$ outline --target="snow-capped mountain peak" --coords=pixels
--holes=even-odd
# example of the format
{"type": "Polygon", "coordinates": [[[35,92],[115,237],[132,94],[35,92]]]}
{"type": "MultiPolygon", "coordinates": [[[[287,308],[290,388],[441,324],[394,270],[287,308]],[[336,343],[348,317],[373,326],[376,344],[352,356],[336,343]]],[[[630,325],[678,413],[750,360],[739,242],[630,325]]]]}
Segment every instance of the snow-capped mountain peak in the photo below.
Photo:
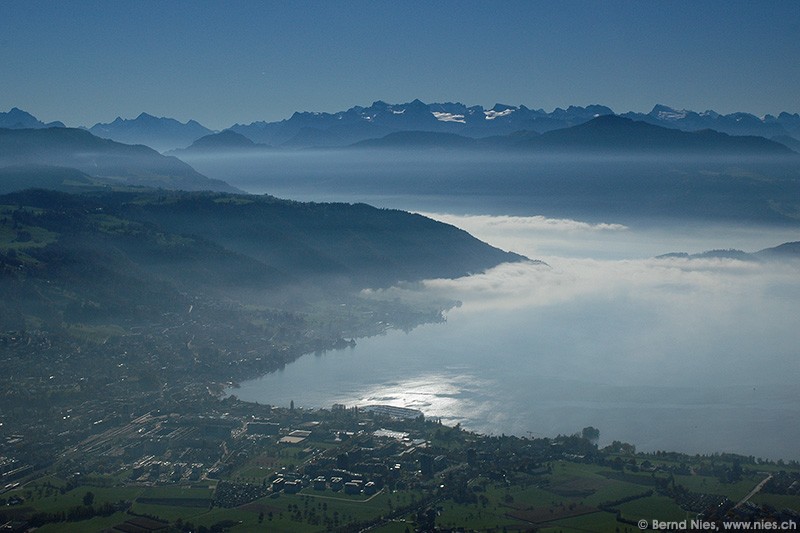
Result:
{"type": "MultiPolygon", "coordinates": [[[[492,109],[484,111],[485,119],[488,120],[493,120],[497,118],[507,116],[513,113],[517,109],[512,107],[507,107],[501,110],[492,109]]],[[[499,106],[495,106],[496,109],[499,106]]]]}
{"type": "Polygon", "coordinates": [[[445,122],[451,122],[466,123],[464,114],[458,114],[442,112],[438,112],[434,111],[432,113],[435,118],[440,121],[445,122]]]}

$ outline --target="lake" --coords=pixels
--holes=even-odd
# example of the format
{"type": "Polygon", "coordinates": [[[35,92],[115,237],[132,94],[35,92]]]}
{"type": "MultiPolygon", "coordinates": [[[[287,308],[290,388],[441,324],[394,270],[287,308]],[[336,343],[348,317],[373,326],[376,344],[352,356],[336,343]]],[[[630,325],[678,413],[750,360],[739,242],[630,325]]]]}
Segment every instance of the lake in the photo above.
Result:
{"type": "MultiPolygon", "coordinates": [[[[488,181],[482,194],[415,193],[422,178],[419,162],[395,162],[389,175],[357,168],[346,181],[347,169],[323,161],[296,160],[296,191],[284,174],[277,178],[267,164],[250,161],[239,182],[224,172],[191,161],[200,171],[248,190],[302,200],[367,201],[375,205],[413,210],[455,225],[492,244],[547,262],[503,265],[484,273],[457,280],[430,280],[417,288],[394,288],[371,293],[383,297],[420,297],[416,292],[463,302],[448,312],[446,323],[420,326],[410,332],[390,331],[381,336],[359,340],[356,348],[306,355],[278,372],[245,382],[230,392],[245,400],[271,404],[329,408],[332,404],[359,405],[381,403],[419,408],[428,416],[484,433],[547,436],[574,433],[591,424],[601,430],[601,444],[620,439],[634,444],[641,450],[672,450],[693,453],[732,452],[769,458],[800,459],[796,443],[800,440],[799,353],[800,267],[795,263],[769,263],[716,259],[652,258],[671,251],[697,252],[718,248],[738,248],[751,251],[799,239],[796,225],[718,219],[637,217],[636,210],[615,211],[616,207],[557,210],[562,198],[525,201],[524,191],[511,201],[488,181]],[[381,194],[374,182],[383,179],[394,184],[381,194]],[[402,174],[411,176],[402,188],[402,174]]],[[[488,164],[457,168],[475,188],[488,164]]]]}

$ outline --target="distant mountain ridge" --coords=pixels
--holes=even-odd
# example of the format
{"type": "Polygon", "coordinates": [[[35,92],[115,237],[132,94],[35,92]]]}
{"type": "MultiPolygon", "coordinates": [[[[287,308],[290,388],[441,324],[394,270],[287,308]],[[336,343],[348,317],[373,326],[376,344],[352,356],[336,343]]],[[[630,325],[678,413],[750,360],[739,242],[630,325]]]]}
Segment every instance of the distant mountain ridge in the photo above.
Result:
{"type": "MultiPolygon", "coordinates": [[[[491,109],[478,105],[470,106],[457,102],[425,103],[417,99],[406,103],[392,104],[379,100],[366,107],[358,106],[340,112],[296,112],[286,119],[272,122],[258,121],[247,124],[233,124],[228,130],[241,134],[255,143],[284,148],[325,147],[340,147],[402,131],[423,131],[455,134],[471,138],[482,138],[508,135],[522,130],[541,134],[582,124],[600,116],[616,114],[610,107],[596,104],[555,109],[551,112],[520,105],[495,104],[491,109]]],[[[656,104],[649,113],[629,111],[618,116],[667,128],[685,131],[712,130],[736,136],[759,136],[785,143],[790,148],[800,141],[800,114],[787,112],[761,117],[748,113],[740,112],[724,115],[711,110],[698,112],[656,104]]],[[[98,136],[130,144],[144,144],[162,152],[187,147],[199,138],[216,133],[193,120],[182,123],[174,119],[142,113],[134,119],[116,118],[113,122],[96,124],[88,130],[98,136]]],[[[0,113],[0,127],[17,128],[64,127],[60,122],[45,124],[26,112],[14,108],[7,113],[0,113]]]]}
{"type": "Polygon", "coordinates": [[[164,154],[180,156],[181,154],[202,153],[210,153],[222,151],[246,151],[257,149],[269,148],[268,145],[254,143],[253,141],[243,135],[230,130],[223,130],[222,132],[210,134],[199,138],[186,148],[171,150],[164,154]]]}
{"type": "Polygon", "coordinates": [[[602,115],[576,126],[541,133],[520,131],[513,134],[480,139],[475,139],[450,133],[419,131],[393,132],[381,138],[362,141],[351,145],[356,148],[415,149],[511,149],[537,152],[588,152],[650,154],[693,153],[739,155],[790,155],[794,152],[783,144],[756,136],[733,136],[711,130],[689,132],[667,128],[614,115],[602,115]]]}
{"type": "Polygon", "coordinates": [[[38,167],[41,173],[51,175],[54,167],[76,169],[89,176],[104,179],[107,184],[146,186],[169,189],[198,190],[211,190],[227,192],[240,192],[221,180],[211,179],[197,172],[190,166],[177,158],[165,156],[146,146],[138,145],[128,145],[97,137],[85,130],[72,128],[44,128],[40,129],[0,129],[0,167],[22,168],[32,166],[38,167]]]}
{"type": "Polygon", "coordinates": [[[749,113],[738,112],[727,115],[722,115],[710,110],[700,113],[688,110],[678,110],[658,104],[647,114],[632,112],[624,113],[619,116],[660,126],[689,131],[710,129],[731,135],[751,135],[760,136],[771,139],[780,136],[788,136],[800,141],[800,115],[783,112],[776,117],[771,114],[761,118],[749,113]]]}
{"type": "Polygon", "coordinates": [[[680,258],[689,259],[734,259],[744,261],[779,260],[800,260],[800,241],[794,241],[781,244],[777,246],[764,249],[751,253],[736,249],[724,249],[710,250],[699,253],[691,254],[684,252],[676,252],[664,254],[656,257],[658,259],[680,258]]]}
{"type": "Polygon", "coordinates": [[[546,132],[532,142],[536,146],[541,147],[589,150],[648,152],[701,152],[741,154],[746,153],[777,154],[789,154],[793,151],[784,145],[759,136],[735,136],[708,129],[688,132],[664,127],[613,115],[609,115],[596,118],[574,127],[546,132]]]}
{"type": "Polygon", "coordinates": [[[37,129],[53,127],[66,127],[62,122],[57,121],[45,124],[29,113],[15,107],[6,113],[0,112],[0,128],[15,129],[37,129]]]}
{"type": "MultiPolygon", "coordinates": [[[[13,226],[2,235],[7,249],[9,241],[27,243],[8,256],[0,245],[0,272],[6,263],[20,265],[27,255],[56,268],[65,256],[80,256],[87,273],[99,266],[92,264],[98,256],[106,267],[113,258],[124,271],[135,265],[178,287],[192,288],[229,284],[269,289],[282,285],[338,285],[360,289],[440,277],[454,278],[480,272],[504,262],[527,261],[525,257],[490,246],[458,228],[420,215],[397,210],[380,209],[363,204],[323,203],[303,203],[266,196],[147,189],[70,194],[54,191],[30,189],[1,196],[6,213],[2,224],[13,226]],[[48,235],[48,242],[34,242],[19,231],[48,235]],[[75,237],[82,234],[78,247],[75,237]]],[[[48,270],[31,268],[36,273],[47,275],[48,270]]]]}
{"type": "MultiPolygon", "coordinates": [[[[418,100],[403,104],[389,104],[380,100],[367,107],[356,106],[344,111],[333,113],[296,112],[289,119],[273,122],[255,122],[248,124],[236,124],[229,129],[242,134],[255,141],[277,146],[341,146],[384,136],[398,131],[424,131],[457,134],[465,137],[478,138],[508,135],[522,130],[541,134],[582,124],[600,116],[616,114],[611,108],[602,105],[570,106],[566,109],[558,108],[548,113],[543,110],[497,103],[490,110],[480,106],[469,106],[456,102],[426,104],[418,100]]],[[[675,109],[659,104],[648,113],[627,112],[618,116],[667,128],[688,131],[709,129],[736,136],[788,137],[800,142],[800,114],[781,113],[776,117],[768,114],[764,119],[748,113],[735,113],[724,115],[711,111],[700,113],[675,109]]]]}
{"type": "Polygon", "coordinates": [[[559,108],[550,113],[540,110],[532,110],[523,105],[517,106],[497,104],[490,109],[451,102],[427,104],[417,100],[403,104],[390,104],[378,100],[368,107],[357,106],[337,113],[295,113],[288,119],[277,122],[255,122],[247,125],[237,124],[229,128],[255,141],[277,146],[343,146],[401,131],[422,131],[454,134],[475,138],[506,135],[522,130],[530,130],[541,132],[573,126],[604,114],[613,114],[612,110],[604,106],[592,105],[584,108],[572,106],[565,110],[559,108]]]}
{"type": "Polygon", "coordinates": [[[215,132],[192,120],[183,123],[171,118],[153,116],[142,112],[136,119],[124,119],[117,117],[113,122],[105,124],[98,123],[88,129],[93,135],[127,144],[143,144],[161,152],[174,148],[187,146],[199,138],[215,132]]]}

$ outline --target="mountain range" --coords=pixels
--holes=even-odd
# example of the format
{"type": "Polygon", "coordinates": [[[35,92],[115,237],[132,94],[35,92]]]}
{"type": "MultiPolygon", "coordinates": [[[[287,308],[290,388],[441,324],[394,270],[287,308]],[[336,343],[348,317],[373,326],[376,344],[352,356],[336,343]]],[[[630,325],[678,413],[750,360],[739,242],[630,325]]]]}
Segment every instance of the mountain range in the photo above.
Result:
{"type": "Polygon", "coordinates": [[[162,152],[174,148],[187,146],[200,137],[213,133],[213,131],[192,120],[183,123],[171,118],[153,116],[142,112],[136,119],[124,119],[117,117],[113,122],[105,124],[98,123],[87,130],[97,136],[128,144],[143,144],[162,152]]]}
{"type": "Polygon", "coordinates": [[[476,138],[497,135],[506,135],[522,129],[540,132],[573,126],[600,115],[614,113],[605,106],[571,107],[566,110],[558,109],[551,113],[546,113],[542,110],[532,110],[524,106],[510,106],[499,104],[488,110],[480,106],[468,107],[460,103],[442,103],[426,104],[418,100],[403,104],[389,104],[380,100],[367,107],[358,106],[336,113],[322,113],[296,112],[288,119],[277,122],[255,122],[248,125],[236,124],[229,128],[258,142],[278,146],[343,146],[367,139],[382,137],[395,131],[426,131],[458,134],[463,136],[476,138]]]}
{"type": "MultiPolygon", "coordinates": [[[[551,112],[519,105],[496,104],[490,108],[450,102],[429,104],[414,100],[408,103],[394,104],[377,101],[366,107],[358,106],[334,113],[296,112],[287,119],[272,122],[258,121],[247,124],[235,124],[226,129],[240,134],[255,143],[284,148],[325,147],[340,147],[402,131],[420,131],[450,133],[472,138],[481,138],[507,135],[520,131],[534,132],[541,134],[582,124],[600,116],[616,114],[611,108],[602,105],[570,106],[565,109],[557,108],[551,112]]],[[[711,110],[700,112],[681,110],[658,104],[648,113],[628,112],[618,116],[667,128],[688,131],[709,129],[735,136],[758,136],[779,141],[796,150],[800,144],[800,114],[787,112],[761,117],[742,112],[723,115],[711,110]]],[[[198,139],[216,132],[192,120],[182,123],[174,119],[142,113],[134,119],[117,118],[109,123],[99,123],[87,129],[97,136],[131,144],[144,144],[160,151],[185,148],[198,139]]],[[[60,122],[44,124],[28,113],[15,108],[7,113],[0,113],[0,128],[20,128],[64,127],[60,122]]]]}
{"type": "MultiPolygon", "coordinates": [[[[337,113],[295,113],[288,119],[277,122],[255,122],[247,125],[237,124],[229,128],[257,142],[278,146],[341,146],[399,131],[423,131],[451,133],[473,138],[507,135],[519,131],[542,133],[572,127],[602,116],[615,114],[611,108],[602,105],[570,106],[566,109],[558,108],[549,113],[541,109],[531,109],[523,105],[517,106],[498,104],[489,109],[478,106],[468,107],[460,103],[440,103],[426,104],[418,100],[403,104],[389,104],[378,100],[368,107],[357,106],[337,113]]],[[[770,138],[784,136],[800,141],[800,114],[781,113],[778,117],[769,115],[763,118],[747,113],[724,115],[711,111],[699,113],[656,105],[650,113],[626,113],[619,116],[667,128],[688,131],[710,129],[731,135],[752,135],[770,138]]]]}
{"type": "Polygon", "coordinates": [[[268,145],[255,143],[244,135],[235,132],[232,130],[228,129],[217,133],[212,133],[199,138],[186,148],[170,150],[164,153],[179,156],[183,154],[209,153],[239,151],[249,151],[261,149],[270,149],[268,145]]]}
{"type": "Polygon", "coordinates": [[[591,153],[682,154],[771,155],[788,155],[794,152],[782,143],[757,136],[734,136],[712,130],[684,131],[667,128],[614,115],[602,115],[576,126],[540,133],[529,131],[520,131],[513,134],[476,139],[455,134],[424,131],[405,131],[391,133],[381,138],[361,141],[351,145],[358,148],[402,148],[511,149],[538,152],[565,153],[572,152],[591,153]]]}
{"type": "Polygon", "coordinates": [[[800,115],[783,112],[776,117],[771,114],[761,118],[751,114],[740,112],[724,115],[719,114],[713,111],[707,111],[700,113],[688,110],[676,110],[663,105],[657,105],[647,114],[631,112],[625,113],[620,116],[635,120],[686,131],[694,131],[704,129],[710,129],[732,135],[753,135],[771,138],[782,136],[788,136],[800,141],[800,115]]]}
{"type": "Polygon", "coordinates": [[[788,242],[777,246],[764,249],[751,253],[736,249],[726,249],[710,250],[695,254],[691,254],[684,252],[674,252],[657,256],[657,259],[679,258],[692,259],[733,259],[745,261],[780,260],[800,260],[800,241],[788,242]]]}
{"type": "Polygon", "coordinates": [[[17,129],[33,129],[57,127],[66,127],[63,123],[58,121],[45,124],[29,113],[15,107],[7,112],[0,112],[0,128],[17,129]]]}
{"type": "Polygon", "coordinates": [[[47,180],[51,188],[61,175],[75,186],[76,170],[83,174],[78,181],[86,181],[89,177],[96,178],[95,184],[157,187],[188,190],[210,190],[237,192],[235,188],[222,181],[208,178],[177,158],[163,155],[149,147],[141,145],[129,145],[97,137],[85,130],[62,127],[33,129],[0,129],[0,175],[9,180],[0,181],[0,190],[9,190],[7,185],[29,174],[28,187],[37,185],[37,179],[47,180]]]}
{"type": "MultiPolygon", "coordinates": [[[[172,155],[164,155],[144,145],[130,145],[100,138],[85,130],[65,127],[0,129],[0,193],[31,187],[41,187],[73,192],[93,187],[140,186],[179,190],[209,190],[221,192],[241,192],[224,181],[208,178],[174,155],[189,156],[237,151],[275,150],[265,145],[255,143],[245,136],[232,130],[209,134],[194,141],[187,149],[169,151],[172,155]]],[[[575,153],[634,154],[668,156],[684,155],[763,156],[793,157],[798,155],[783,144],[758,136],[734,136],[712,130],[682,131],[614,115],[601,115],[575,126],[546,132],[524,131],[478,139],[447,132],[425,131],[394,131],[382,137],[359,141],[341,149],[448,150],[511,150],[529,153],[575,153]]]]}

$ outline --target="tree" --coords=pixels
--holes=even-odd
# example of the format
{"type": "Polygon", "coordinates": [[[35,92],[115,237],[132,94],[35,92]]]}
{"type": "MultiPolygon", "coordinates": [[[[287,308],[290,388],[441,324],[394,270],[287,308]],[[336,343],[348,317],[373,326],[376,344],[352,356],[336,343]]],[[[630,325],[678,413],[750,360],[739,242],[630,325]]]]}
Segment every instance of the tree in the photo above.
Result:
{"type": "Polygon", "coordinates": [[[89,492],[86,492],[83,498],[83,503],[85,506],[89,506],[93,504],[94,499],[94,495],[91,491],[87,491],[89,492]]]}
{"type": "Polygon", "coordinates": [[[583,428],[581,435],[584,439],[588,440],[593,443],[596,444],[599,439],[600,433],[599,429],[595,428],[591,426],[583,428]]]}

